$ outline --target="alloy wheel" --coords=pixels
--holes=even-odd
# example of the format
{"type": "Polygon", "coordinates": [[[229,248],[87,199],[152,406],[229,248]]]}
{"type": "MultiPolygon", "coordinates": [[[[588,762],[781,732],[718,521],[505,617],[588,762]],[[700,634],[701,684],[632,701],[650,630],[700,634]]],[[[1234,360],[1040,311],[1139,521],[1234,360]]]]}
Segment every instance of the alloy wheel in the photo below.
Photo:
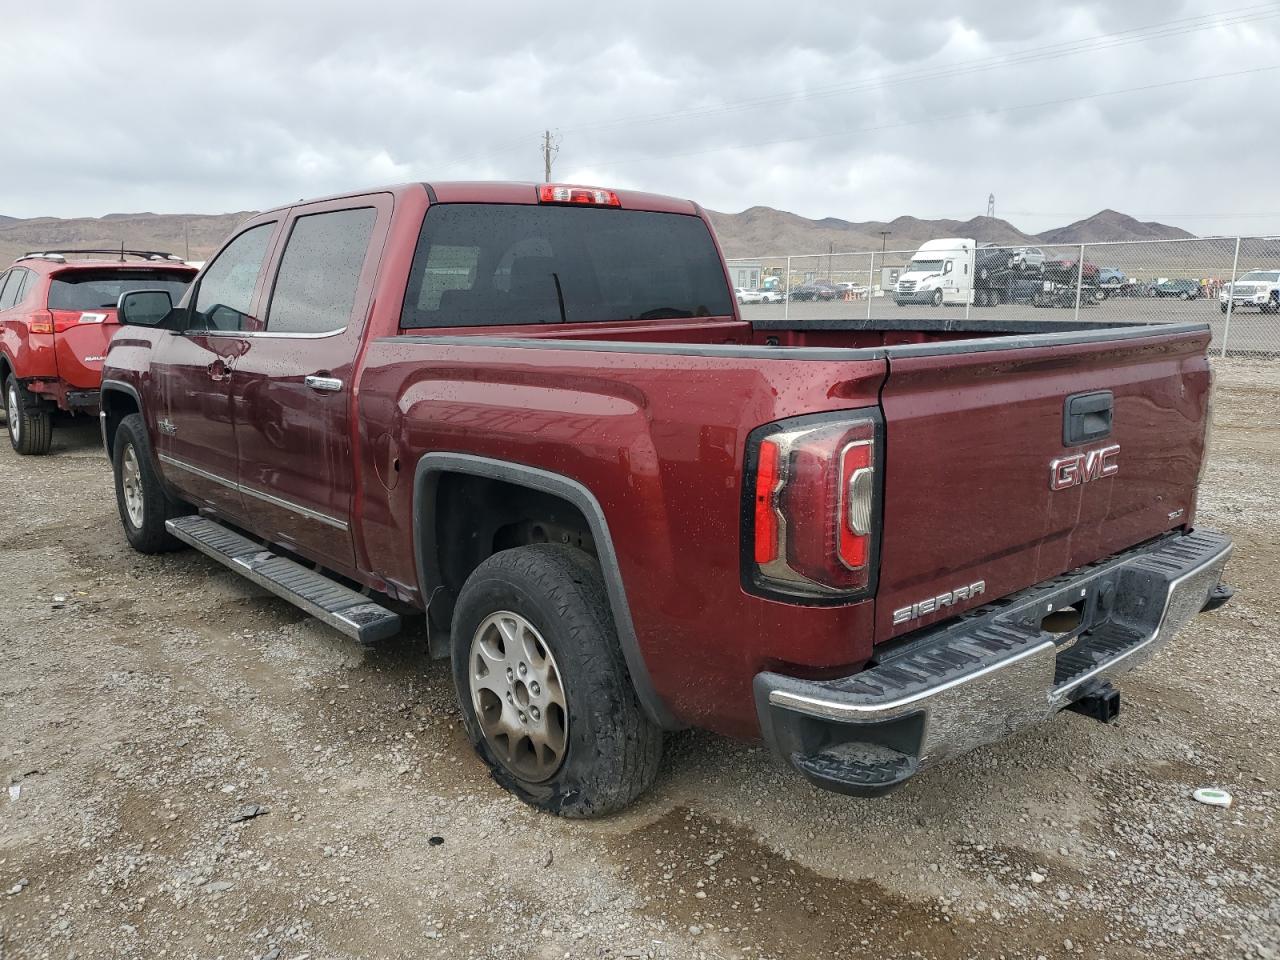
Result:
{"type": "Polygon", "coordinates": [[[511,611],[498,611],[485,618],[478,627],[471,642],[467,673],[476,718],[493,755],[507,768],[527,782],[541,782],[553,776],[562,764],[567,753],[569,716],[564,688],[555,658],[539,631],[524,617],[511,611]]]}
{"type": "Polygon", "coordinates": [[[15,446],[21,442],[21,433],[18,390],[16,384],[11,384],[8,391],[7,405],[6,409],[9,433],[12,441],[15,446]]]}
{"type": "Polygon", "coordinates": [[[121,479],[124,502],[129,521],[135,529],[142,529],[144,521],[144,498],[141,479],[141,472],[134,445],[131,443],[126,445],[123,453],[121,479]]]}

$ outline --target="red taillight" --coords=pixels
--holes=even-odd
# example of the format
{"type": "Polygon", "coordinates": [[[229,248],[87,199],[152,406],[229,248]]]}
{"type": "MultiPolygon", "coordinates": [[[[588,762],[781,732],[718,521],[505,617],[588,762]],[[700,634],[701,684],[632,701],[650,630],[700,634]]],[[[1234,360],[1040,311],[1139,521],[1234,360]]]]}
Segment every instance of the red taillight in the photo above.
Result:
{"type": "Polygon", "coordinates": [[[542,184],[539,188],[539,201],[545,203],[578,204],[599,206],[620,207],[621,203],[616,194],[612,191],[599,188],[557,184],[542,184]]]}
{"type": "Polygon", "coordinates": [[[851,599],[870,586],[874,557],[876,476],[875,421],[869,418],[849,419],[824,416],[779,423],[758,439],[752,480],[754,497],[751,582],[762,591],[816,599],[851,599]]]}
{"type": "Polygon", "coordinates": [[[765,564],[776,560],[778,556],[778,517],[775,496],[779,487],[778,458],[778,447],[773,441],[765,440],[760,445],[755,485],[754,524],[754,559],[757,564],[765,564]]]}
{"type": "Polygon", "coordinates": [[[47,332],[61,333],[76,327],[98,325],[116,322],[116,312],[114,308],[104,308],[91,311],[69,310],[55,310],[49,311],[53,327],[47,332]]]}

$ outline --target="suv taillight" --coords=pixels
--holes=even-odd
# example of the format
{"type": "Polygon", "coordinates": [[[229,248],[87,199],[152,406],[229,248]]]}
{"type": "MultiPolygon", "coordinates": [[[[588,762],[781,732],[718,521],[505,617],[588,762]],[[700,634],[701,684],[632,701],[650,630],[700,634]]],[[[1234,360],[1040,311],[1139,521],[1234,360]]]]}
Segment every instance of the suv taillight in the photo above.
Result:
{"type": "Polygon", "coordinates": [[[779,422],[753,431],[747,453],[747,490],[751,498],[744,523],[744,585],[754,592],[816,601],[845,602],[870,594],[877,557],[879,500],[878,455],[878,417],[852,414],[822,415],[779,422]]]}

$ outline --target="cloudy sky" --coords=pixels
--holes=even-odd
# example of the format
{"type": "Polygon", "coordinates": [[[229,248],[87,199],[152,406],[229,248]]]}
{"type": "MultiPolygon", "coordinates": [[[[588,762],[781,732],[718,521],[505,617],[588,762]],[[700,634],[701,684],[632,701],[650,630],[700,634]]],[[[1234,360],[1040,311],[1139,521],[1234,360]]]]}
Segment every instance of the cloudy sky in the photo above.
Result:
{"type": "Polygon", "coordinates": [[[0,89],[5,90],[6,131],[0,156],[0,214],[77,216],[129,211],[214,212],[249,209],[376,184],[417,179],[542,179],[541,131],[549,127],[560,139],[553,179],[677,193],[726,212],[762,203],[809,216],[857,220],[980,215],[993,191],[998,213],[1028,231],[1057,226],[1109,207],[1205,233],[1280,231],[1280,99],[1280,3],[1163,0],[910,3],[778,2],[607,4],[566,0],[557,3],[285,2],[102,3],[60,0],[56,7],[24,3],[6,11],[0,35],[0,89]]]}

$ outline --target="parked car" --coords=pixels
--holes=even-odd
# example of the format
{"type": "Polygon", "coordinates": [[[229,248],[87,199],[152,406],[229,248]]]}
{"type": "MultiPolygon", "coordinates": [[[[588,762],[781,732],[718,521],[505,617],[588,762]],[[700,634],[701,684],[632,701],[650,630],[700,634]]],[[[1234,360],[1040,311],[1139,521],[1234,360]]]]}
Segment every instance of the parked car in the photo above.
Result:
{"type": "Polygon", "coordinates": [[[1042,271],[1049,278],[1057,282],[1075,282],[1078,276],[1081,280],[1097,282],[1100,271],[1098,266],[1087,261],[1080,267],[1078,261],[1069,259],[1058,259],[1045,262],[1042,267],[1042,271]]]}
{"type": "Polygon", "coordinates": [[[735,288],[735,295],[736,299],[739,304],[751,304],[764,302],[764,298],[763,291],[758,289],[742,288],[735,288]]]}
{"type": "Polygon", "coordinates": [[[849,298],[859,299],[866,296],[868,288],[866,284],[848,281],[834,283],[834,286],[838,289],[840,298],[851,297],[849,298]]]}
{"type": "Polygon", "coordinates": [[[1234,282],[1225,284],[1219,295],[1220,312],[1227,313],[1229,299],[1234,301],[1233,310],[1238,310],[1246,306],[1258,308],[1261,313],[1280,313],[1280,270],[1257,270],[1247,272],[1234,282]]]}
{"type": "Polygon", "coordinates": [[[759,291],[760,295],[760,302],[765,303],[782,303],[786,299],[784,294],[781,290],[774,288],[763,288],[759,291]]]}
{"type": "Polygon", "coordinates": [[[1195,299],[1203,296],[1203,288],[1198,280],[1176,279],[1171,279],[1156,283],[1148,287],[1147,293],[1148,297],[1176,297],[1183,300],[1195,299]]]}
{"type": "Polygon", "coordinates": [[[432,182],[289,205],[246,220],[174,307],[168,290],[126,292],[103,375],[101,422],[125,538],[143,554],[190,545],[364,643],[399,632],[402,609],[425,611],[432,655],[449,657],[464,730],[498,782],[531,805],[566,816],[596,816],[625,806],[655,779],[666,729],[693,726],[764,741],[814,784],[853,794],[883,794],[925,769],[1068,710],[1110,721],[1121,705],[1112,681],[1145,660],[1212,602],[1232,543],[1195,521],[1210,389],[1208,323],[1076,325],[1039,321],[743,319],[704,211],[689,201],[579,186],[432,182]]]}
{"type": "Polygon", "coordinates": [[[1006,250],[1008,257],[1007,265],[1010,269],[1029,270],[1039,270],[1046,264],[1046,256],[1041,248],[1030,246],[1021,246],[1006,250]]]}
{"type": "Polygon", "coordinates": [[[0,384],[11,446],[21,455],[44,455],[51,449],[54,413],[97,416],[101,368],[108,342],[117,326],[116,305],[121,293],[143,288],[162,288],[177,300],[196,271],[172,255],[152,251],[96,250],[52,250],[27,253],[0,275],[0,384]]]}
{"type": "Polygon", "coordinates": [[[825,280],[814,280],[793,288],[790,295],[791,301],[833,301],[842,295],[842,291],[835,285],[825,280]]]}
{"type": "Polygon", "coordinates": [[[1123,270],[1115,267],[1101,267],[1098,272],[1096,279],[1097,286],[1104,297],[1113,297],[1134,296],[1137,282],[1129,278],[1123,270]]]}

